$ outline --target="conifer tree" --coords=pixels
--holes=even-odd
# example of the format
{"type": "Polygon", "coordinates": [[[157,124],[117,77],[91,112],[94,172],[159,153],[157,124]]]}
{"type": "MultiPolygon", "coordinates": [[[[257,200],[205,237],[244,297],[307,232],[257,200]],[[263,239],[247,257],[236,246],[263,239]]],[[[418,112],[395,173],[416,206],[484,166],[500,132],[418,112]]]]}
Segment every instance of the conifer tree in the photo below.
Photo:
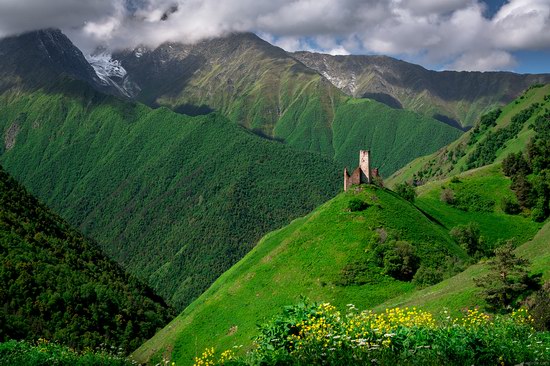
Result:
{"type": "Polygon", "coordinates": [[[490,271],[486,276],[474,279],[475,285],[481,288],[480,294],[492,309],[496,310],[504,310],[510,308],[516,299],[529,288],[530,279],[527,268],[530,264],[529,260],[517,257],[513,251],[513,245],[509,242],[495,250],[495,257],[489,261],[490,271]]]}

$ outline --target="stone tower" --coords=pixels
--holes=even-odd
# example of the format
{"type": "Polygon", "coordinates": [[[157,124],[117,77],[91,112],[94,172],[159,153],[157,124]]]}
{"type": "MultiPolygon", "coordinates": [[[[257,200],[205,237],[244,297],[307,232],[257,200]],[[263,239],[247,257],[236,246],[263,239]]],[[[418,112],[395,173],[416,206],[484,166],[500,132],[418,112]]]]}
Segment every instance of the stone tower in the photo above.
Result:
{"type": "Polygon", "coordinates": [[[370,151],[368,150],[360,150],[360,160],[359,165],[361,172],[360,179],[360,183],[371,183],[370,159],[370,151]]]}
{"type": "Polygon", "coordinates": [[[373,171],[377,176],[377,169],[371,170],[370,167],[370,150],[360,150],[359,159],[359,165],[350,176],[346,167],[344,170],[344,190],[346,191],[353,185],[364,183],[368,184],[372,183],[373,171]]]}

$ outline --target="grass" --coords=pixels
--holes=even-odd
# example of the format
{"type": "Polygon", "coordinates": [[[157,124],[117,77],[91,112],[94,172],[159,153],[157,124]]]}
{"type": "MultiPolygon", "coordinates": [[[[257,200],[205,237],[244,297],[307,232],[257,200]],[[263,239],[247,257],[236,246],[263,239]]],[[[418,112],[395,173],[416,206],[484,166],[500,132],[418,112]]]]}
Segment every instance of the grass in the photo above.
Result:
{"type": "Polygon", "coordinates": [[[315,300],[329,301],[342,306],[351,302],[363,307],[371,307],[398,295],[414,291],[412,283],[398,281],[375,272],[371,272],[372,280],[362,285],[342,285],[341,280],[346,266],[365,257],[365,250],[376,237],[376,228],[398,233],[402,239],[416,243],[424,261],[428,261],[437,253],[443,252],[454,258],[465,259],[465,254],[449,238],[446,232],[425,217],[412,205],[389,191],[369,186],[360,191],[340,194],[305,217],[297,219],[287,226],[264,237],[257,246],[238,263],[225,273],[202,295],[171,323],[134,353],[133,357],[140,362],[154,360],[167,349],[173,350],[172,355],[177,364],[187,364],[215,339],[215,347],[229,348],[235,345],[247,345],[256,331],[255,324],[272,316],[279,307],[295,302],[303,295],[315,300]],[[351,198],[359,198],[369,203],[370,207],[361,212],[349,212],[347,205],[351,198]]]}
{"type": "Polygon", "coordinates": [[[114,355],[105,351],[96,351],[88,350],[81,352],[77,352],[69,348],[41,339],[35,344],[22,341],[8,341],[0,344],[0,366],[11,366],[15,365],[22,366],[39,366],[46,365],[69,366],[102,366],[106,365],[113,366],[128,366],[136,364],[119,355],[114,355]]]}
{"type": "Polygon", "coordinates": [[[533,237],[540,228],[542,224],[533,222],[530,218],[519,215],[509,215],[504,213],[500,207],[501,200],[506,197],[516,199],[510,188],[511,180],[502,174],[500,163],[466,172],[456,176],[460,180],[454,183],[449,179],[429,183],[416,189],[419,194],[415,203],[423,211],[437,220],[448,230],[458,225],[464,225],[471,222],[478,223],[483,237],[488,247],[493,247],[499,240],[503,241],[512,239],[517,245],[525,242],[533,237]],[[475,195],[477,201],[494,202],[488,206],[487,211],[461,210],[441,200],[441,193],[444,188],[452,189],[455,193],[464,192],[475,195]]]}
{"type": "MultiPolygon", "coordinates": [[[[438,311],[441,309],[446,308],[453,312],[457,312],[461,309],[484,305],[483,301],[477,295],[478,290],[475,286],[473,279],[484,275],[488,272],[488,267],[483,261],[470,267],[463,272],[453,277],[433,286],[389,300],[376,307],[377,311],[387,307],[406,306],[416,306],[428,311],[438,311]]],[[[533,239],[517,247],[515,251],[517,255],[530,260],[531,264],[530,270],[532,274],[542,273],[544,281],[550,279],[550,238],[550,222],[545,224],[533,239]]]]}
{"type": "Polygon", "coordinates": [[[479,145],[484,143],[488,134],[510,126],[511,118],[535,103],[541,103],[541,108],[523,126],[518,135],[508,140],[504,145],[496,151],[492,162],[501,162],[509,153],[522,151],[534,133],[529,127],[530,123],[541,113],[550,106],[550,100],[544,100],[545,96],[550,95],[550,84],[541,87],[529,89],[521,96],[502,108],[502,112],[497,120],[497,124],[481,133],[474,144],[468,143],[474,131],[473,129],[466,133],[458,139],[433,154],[416,159],[395,173],[387,180],[387,184],[391,187],[403,181],[411,181],[416,178],[424,181],[444,179],[460,173],[466,169],[468,158],[476,149],[479,145]]]}

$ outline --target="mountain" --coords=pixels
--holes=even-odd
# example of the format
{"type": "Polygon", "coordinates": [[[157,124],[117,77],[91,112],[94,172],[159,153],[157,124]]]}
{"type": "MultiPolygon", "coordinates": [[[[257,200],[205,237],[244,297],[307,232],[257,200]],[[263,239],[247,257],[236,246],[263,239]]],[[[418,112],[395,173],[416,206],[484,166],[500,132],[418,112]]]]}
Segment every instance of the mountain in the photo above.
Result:
{"type": "MultiPolygon", "coordinates": [[[[1,163],[34,193],[88,235],[94,238],[108,255],[155,289],[166,301],[180,309],[197,297],[221,274],[249,251],[261,236],[306,213],[339,191],[343,164],[332,161],[333,153],[323,155],[291,148],[303,144],[327,147],[332,152],[332,130],[320,128],[318,124],[293,126],[290,117],[284,126],[290,131],[300,130],[295,144],[281,144],[278,139],[261,137],[215,113],[190,117],[175,113],[161,107],[154,110],[141,104],[104,95],[101,80],[147,90],[143,81],[138,86],[128,79],[134,70],[126,64],[98,53],[88,58],[100,73],[96,73],[78,49],[58,30],[45,30],[0,40],[2,52],[10,57],[0,58],[0,74],[7,75],[0,99],[0,129],[3,139],[0,149],[1,163]],[[310,135],[316,142],[301,138],[310,135]],[[42,61],[31,65],[29,60],[42,61]]],[[[300,65],[284,52],[264,43],[264,53],[273,52],[299,68],[301,77],[314,76],[313,81],[296,87],[313,91],[320,86],[346,99],[340,110],[340,128],[333,139],[343,146],[340,159],[355,165],[357,149],[366,145],[377,149],[376,156],[383,172],[393,171],[418,154],[432,151],[457,137],[460,131],[408,112],[396,111],[370,100],[357,101],[345,96],[321,77],[300,65]],[[369,115],[366,127],[356,113],[369,115]],[[414,152],[409,155],[400,154],[404,148],[414,152]]],[[[291,105],[295,112],[304,107],[311,119],[324,112],[318,98],[304,92],[298,102],[291,105]]],[[[155,88],[172,79],[151,73],[155,88]]],[[[220,44],[246,47],[238,37],[235,43],[218,40],[220,44]]],[[[294,73],[289,72],[287,83],[291,86],[294,73]]],[[[147,60],[146,51],[139,57],[133,56],[147,60]]]]}
{"type": "Polygon", "coordinates": [[[166,106],[178,112],[193,115],[203,114],[216,110],[234,122],[247,128],[260,136],[276,139],[301,150],[319,152],[334,159],[343,166],[354,167],[358,148],[369,148],[377,153],[373,155],[375,165],[387,176],[413,158],[429,153],[457,138],[461,131],[432,119],[407,111],[393,109],[372,100],[358,100],[348,97],[317,72],[307,67],[283,50],[268,43],[251,33],[237,33],[188,45],[177,43],[166,43],[154,49],[140,48],[115,53],[111,58],[127,71],[119,85],[132,85],[133,98],[153,107],[166,106]]]}
{"type": "Polygon", "coordinates": [[[173,310],[166,305],[163,300],[132,276],[127,275],[120,266],[106,257],[95,243],[84,237],[67,223],[32,196],[0,167],[0,280],[2,284],[0,291],[0,342],[10,339],[26,339],[35,341],[39,338],[58,342],[76,349],[104,347],[113,347],[127,353],[133,350],[173,317],[173,310]]]}
{"type": "Polygon", "coordinates": [[[224,350],[238,345],[249,345],[257,324],[272,317],[282,306],[296,302],[302,295],[316,301],[325,301],[342,306],[352,303],[361,308],[370,308],[396,296],[414,291],[415,285],[408,281],[397,280],[384,272],[379,262],[385,256],[388,263],[395,252],[384,252],[383,248],[411,248],[419,259],[418,265],[426,272],[431,268],[448,269],[448,276],[467,259],[466,253],[452,241],[445,230],[410,203],[388,190],[368,185],[338,195],[306,216],[294,221],[289,225],[265,236],[252,251],[222,276],[203,294],[166,327],[136,351],[131,357],[142,363],[167,349],[172,350],[172,358],[178,365],[192,364],[192,358],[208,347],[224,350]],[[349,211],[350,203],[357,200],[365,205],[361,211],[349,211]]]}
{"type": "Polygon", "coordinates": [[[139,361],[146,361],[167,350],[178,364],[188,364],[207,347],[223,350],[241,345],[250,346],[250,339],[257,334],[256,326],[273,317],[282,306],[298,302],[302,295],[314,301],[329,302],[341,308],[350,303],[362,309],[382,309],[397,305],[420,306],[437,312],[448,306],[453,313],[470,306],[483,306],[484,302],[478,297],[472,279],[487,273],[487,264],[473,264],[491,255],[494,249],[509,241],[518,246],[517,253],[532,259],[531,274],[542,274],[545,280],[550,276],[550,252],[547,243],[549,225],[533,221],[528,215],[508,212],[501,203],[516,200],[513,189],[514,179],[504,175],[501,163],[497,163],[464,172],[447,179],[431,182],[416,188],[418,195],[413,205],[390,191],[372,186],[361,186],[339,195],[304,217],[279,230],[266,235],[250,253],[223,275],[203,294],[166,327],[132,354],[139,361]],[[402,277],[403,270],[415,272],[411,283],[402,277]],[[458,234],[467,230],[472,233],[467,242],[458,234]],[[453,192],[453,201],[442,198],[447,191],[453,192]]]}
{"type": "Polygon", "coordinates": [[[336,56],[307,52],[297,52],[290,54],[308,67],[318,72],[347,94],[357,98],[372,98],[395,108],[405,108],[458,127],[469,127],[475,124],[482,114],[512,101],[531,85],[550,82],[550,74],[525,75],[508,72],[463,72],[445,71],[439,72],[427,70],[420,66],[385,56],[374,56],[358,55],[336,56]]]}
{"type": "Polygon", "coordinates": [[[31,90],[38,87],[51,87],[57,83],[60,77],[68,77],[86,82],[97,90],[112,94],[119,95],[119,88],[110,81],[106,81],[99,78],[94,69],[88,62],[80,50],[58,29],[46,29],[0,39],[0,92],[15,88],[31,90]]]}
{"type": "Polygon", "coordinates": [[[550,84],[546,85],[536,85],[528,89],[517,99],[505,106],[488,113],[480,118],[476,126],[454,142],[434,153],[415,160],[408,164],[390,177],[387,182],[391,185],[405,181],[415,181],[418,185],[433,180],[445,178],[467,170],[502,161],[510,153],[516,153],[525,149],[529,140],[535,133],[531,125],[538,117],[548,113],[550,106],[550,84]]]}
{"type": "Polygon", "coordinates": [[[54,93],[42,91],[5,93],[0,96],[0,128],[4,139],[0,151],[1,163],[34,193],[102,246],[106,253],[149,284],[170,303],[180,309],[207,288],[213,280],[251,249],[262,235],[287,223],[293,218],[304,214],[338,192],[341,186],[341,167],[322,155],[296,151],[280,143],[261,138],[215,114],[195,117],[182,116],[165,108],[153,109],[100,94],[78,81],[67,81],[65,87],[54,93]],[[72,94],[77,89],[78,97],[72,94]]]}

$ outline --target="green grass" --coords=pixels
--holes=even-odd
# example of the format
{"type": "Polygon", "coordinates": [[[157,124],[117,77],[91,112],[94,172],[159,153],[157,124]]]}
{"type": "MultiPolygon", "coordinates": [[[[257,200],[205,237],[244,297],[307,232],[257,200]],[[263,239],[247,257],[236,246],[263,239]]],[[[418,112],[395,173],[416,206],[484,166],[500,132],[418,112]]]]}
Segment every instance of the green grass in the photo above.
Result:
{"type": "Polygon", "coordinates": [[[215,279],[247,253],[264,234],[289,223],[291,219],[305,214],[341,190],[341,167],[322,155],[294,150],[282,144],[261,138],[215,114],[196,117],[183,116],[162,107],[154,110],[141,104],[121,101],[93,92],[80,83],[66,83],[60,92],[6,93],[0,96],[0,130],[4,136],[15,125],[19,131],[12,149],[0,144],[0,163],[36,195],[99,243],[106,253],[149,284],[170,303],[181,309],[204,291],[215,279]]]}
{"type": "Polygon", "coordinates": [[[514,193],[509,189],[511,180],[503,175],[500,164],[490,166],[470,171],[457,175],[459,182],[453,183],[448,179],[441,181],[432,182],[417,188],[419,195],[415,202],[419,208],[436,219],[448,230],[458,225],[463,225],[472,222],[478,223],[487,246],[492,247],[500,240],[506,240],[513,239],[516,245],[531,239],[540,228],[541,224],[533,222],[530,218],[519,215],[509,215],[504,213],[500,207],[501,200],[505,197],[515,200],[514,193]],[[493,202],[488,211],[461,210],[447,203],[441,201],[441,193],[443,188],[450,188],[455,192],[455,196],[461,192],[466,192],[477,195],[476,201],[493,202]]]}
{"type": "MultiPolygon", "coordinates": [[[[502,108],[502,113],[497,120],[496,126],[489,128],[478,135],[474,144],[468,144],[474,131],[473,129],[466,133],[457,140],[433,154],[419,158],[409,163],[391,176],[387,181],[388,187],[404,181],[411,181],[415,178],[424,181],[443,179],[460,173],[466,169],[471,155],[483,144],[487,141],[487,136],[509,126],[513,117],[535,103],[540,103],[541,105],[537,112],[525,122],[517,135],[507,140],[503,146],[494,151],[494,158],[490,157],[491,162],[501,162],[508,154],[524,150],[527,143],[534,134],[530,127],[531,123],[550,106],[550,100],[544,100],[545,96],[550,95],[550,84],[541,87],[528,89],[525,93],[514,101],[502,108]]],[[[482,156],[483,160],[487,160],[488,156],[482,156]]]]}
{"type": "Polygon", "coordinates": [[[365,258],[365,251],[377,238],[375,230],[383,228],[389,232],[398,233],[401,239],[415,243],[423,262],[436,261],[440,252],[460,261],[466,258],[465,253],[452,242],[445,231],[422,215],[414,206],[389,191],[368,186],[359,192],[342,193],[303,218],[297,219],[287,226],[264,237],[257,246],[238,263],[225,273],[202,295],[171,323],[134,353],[133,357],[141,362],[170,349],[177,364],[187,364],[206,347],[229,348],[235,345],[248,345],[256,330],[255,324],[271,317],[278,308],[297,301],[302,294],[313,300],[328,301],[343,306],[350,302],[362,307],[371,307],[398,295],[414,291],[412,283],[397,281],[374,271],[368,272],[372,279],[363,285],[341,285],[345,266],[365,258]],[[351,198],[360,198],[371,205],[365,211],[351,212],[346,208],[351,198]]]}
{"type": "MultiPolygon", "coordinates": [[[[429,311],[440,311],[445,308],[457,313],[461,309],[484,305],[483,301],[477,294],[478,290],[474,284],[473,279],[486,275],[488,271],[487,265],[483,261],[468,268],[467,270],[453,277],[433,286],[389,300],[375,308],[381,310],[388,307],[403,306],[417,306],[429,311]]],[[[550,223],[546,223],[533,239],[517,247],[515,251],[517,255],[530,260],[531,264],[530,270],[532,274],[543,274],[543,280],[550,279],[550,238],[550,223]]]]}
{"type": "Polygon", "coordinates": [[[128,366],[136,364],[120,355],[113,355],[105,351],[96,351],[88,350],[78,353],[71,349],[55,343],[51,343],[45,340],[41,340],[34,344],[22,341],[12,341],[0,343],[0,366],[39,366],[46,365],[69,366],[102,366],[106,365],[113,366],[128,366]]]}

